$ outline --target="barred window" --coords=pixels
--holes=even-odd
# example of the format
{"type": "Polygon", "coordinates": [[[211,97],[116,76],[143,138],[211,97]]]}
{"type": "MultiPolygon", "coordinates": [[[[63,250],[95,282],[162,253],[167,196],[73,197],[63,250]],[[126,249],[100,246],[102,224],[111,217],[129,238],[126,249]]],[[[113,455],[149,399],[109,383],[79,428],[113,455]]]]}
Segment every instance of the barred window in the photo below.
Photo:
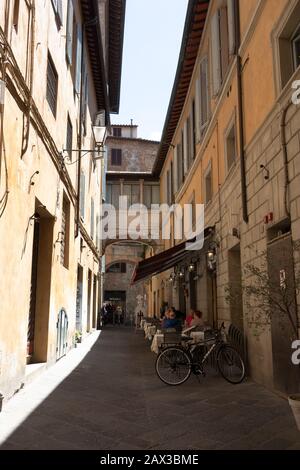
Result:
{"type": "Polygon", "coordinates": [[[46,97],[51,110],[52,111],[54,116],[56,117],[57,100],[58,86],[58,75],[56,70],[52,59],[49,53],[48,54],[47,77],[47,86],[46,97]]]}

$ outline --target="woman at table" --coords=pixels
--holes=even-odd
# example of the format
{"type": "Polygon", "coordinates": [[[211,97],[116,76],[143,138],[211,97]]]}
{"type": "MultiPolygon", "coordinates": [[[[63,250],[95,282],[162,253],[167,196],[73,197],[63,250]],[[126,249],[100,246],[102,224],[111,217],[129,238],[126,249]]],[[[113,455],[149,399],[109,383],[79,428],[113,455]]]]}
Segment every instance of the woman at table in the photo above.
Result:
{"type": "Polygon", "coordinates": [[[201,311],[197,310],[195,310],[194,313],[194,317],[191,322],[190,326],[199,327],[203,327],[204,325],[203,315],[201,311]]]}
{"type": "Polygon", "coordinates": [[[185,326],[186,328],[190,328],[192,326],[191,323],[193,320],[195,316],[195,312],[192,308],[187,316],[185,322],[185,326]]]}

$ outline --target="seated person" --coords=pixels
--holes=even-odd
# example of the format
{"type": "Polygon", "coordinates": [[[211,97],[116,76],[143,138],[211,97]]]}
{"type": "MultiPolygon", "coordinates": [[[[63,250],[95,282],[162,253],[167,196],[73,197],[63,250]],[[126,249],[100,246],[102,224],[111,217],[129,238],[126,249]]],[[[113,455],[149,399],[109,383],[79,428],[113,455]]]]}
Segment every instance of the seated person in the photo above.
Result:
{"type": "Polygon", "coordinates": [[[176,330],[181,329],[181,323],[176,317],[176,316],[175,312],[171,309],[170,309],[166,312],[165,317],[162,321],[162,328],[164,329],[175,328],[176,330]]]}
{"type": "Polygon", "coordinates": [[[194,318],[195,314],[194,310],[192,309],[191,309],[189,314],[187,316],[185,322],[185,326],[186,328],[190,328],[192,326],[191,323],[194,318]]]}
{"type": "Polygon", "coordinates": [[[199,327],[204,327],[205,323],[204,325],[203,315],[201,311],[197,310],[195,311],[194,312],[194,317],[191,322],[190,326],[199,327]]]}

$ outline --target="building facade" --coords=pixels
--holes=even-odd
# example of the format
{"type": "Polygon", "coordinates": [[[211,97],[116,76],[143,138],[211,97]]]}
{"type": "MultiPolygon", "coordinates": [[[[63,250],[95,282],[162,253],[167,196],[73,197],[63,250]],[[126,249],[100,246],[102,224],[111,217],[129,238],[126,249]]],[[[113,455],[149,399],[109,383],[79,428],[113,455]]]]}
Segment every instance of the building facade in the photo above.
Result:
{"type": "Polygon", "coordinates": [[[0,139],[0,237],[1,243],[0,262],[3,272],[0,283],[0,390],[6,399],[13,395],[27,380],[33,369],[46,367],[59,359],[74,346],[75,334],[84,336],[97,327],[99,287],[99,275],[101,271],[101,247],[99,225],[103,172],[103,141],[99,141],[91,128],[103,130],[110,124],[110,112],[118,112],[125,5],[125,1],[102,1],[68,0],[43,2],[19,0],[4,0],[0,6],[0,75],[2,95],[0,115],[1,122],[0,139]]]}
{"type": "MultiPolygon", "coordinates": [[[[106,141],[107,158],[106,181],[106,195],[105,202],[114,206],[118,213],[120,196],[127,196],[128,207],[138,204],[145,204],[148,210],[152,204],[158,204],[160,199],[159,180],[151,175],[157,154],[159,142],[138,138],[138,126],[131,124],[129,125],[112,125],[106,141]]],[[[136,264],[145,258],[147,247],[153,252],[156,242],[148,237],[141,237],[137,240],[132,239],[128,233],[128,240],[108,240],[104,243],[105,255],[104,301],[121,306],[126,313],[127,321],[133,318],[137,304],[138,295],[144,299],[146,293],[144,284],[133,286],[131,282],[136,264]]]]}
{"type": "MultiPolygon", "coordinates": [[[[153,174],[160,177],[161,202],[184,204],[205,204],[206,238],[203,249],[185,256],[168,271],[154,266],[148,293],[152,313],[157,313],[162,299],[182,310],[188,311],[191,307],[202,310],[207,321],[216,326],[223,322],[237,326],[245,336],[250,375],[258,382],[286,394],[299,389],[299,371],[291,362],[291,343],[299,334],[299,278],[299,255],[296,246],[300,236],[300,215],[299,211],[300,191],[300,106],[292,103],[293,86],[300,76],[299,40],[300,24],[300,2],[283,0],[222,0],[200,1],[191,0],[189,4],[178,67],[161,143],[153,174]],[[262,275],[265,283],[265,300],[272,310],[251,297],[251,288],[262,275]],[[286,299],[288,291],[290,298],[280,316],[273,314],[272,305],[279,292],[286,299]]],[[[164,250],[176,249],[183,240],[176,240],[173,232],[170,240],[165,242],[164,250]]],[[[151,270],[150,257],[148,275],[151,270]]]]}

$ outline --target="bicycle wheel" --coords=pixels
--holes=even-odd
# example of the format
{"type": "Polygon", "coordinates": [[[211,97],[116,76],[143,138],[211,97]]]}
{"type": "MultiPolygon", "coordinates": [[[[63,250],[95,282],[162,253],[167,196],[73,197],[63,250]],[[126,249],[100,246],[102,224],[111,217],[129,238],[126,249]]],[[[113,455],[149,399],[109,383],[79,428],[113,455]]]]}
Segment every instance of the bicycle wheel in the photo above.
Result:
{"type": "Polygon", "coordinates": [[[174,347],[168,347],[163,350],[157,357],[155,366],[157,375],[165,384],[173,386],[183,384],[189,377],[191,373],[191,361],[189,356],[187,352],[182,349],[174,347]]]}
{"type": "Polygon", "coordinates": [[[219,349],[217,356],[217,364],[219,371],[225,380],[233,384],[239,384],[244,380],[245,376],[245,366],[243,360],[237,350],[232,347],[228,345],[224,345],[219,349]]]}

